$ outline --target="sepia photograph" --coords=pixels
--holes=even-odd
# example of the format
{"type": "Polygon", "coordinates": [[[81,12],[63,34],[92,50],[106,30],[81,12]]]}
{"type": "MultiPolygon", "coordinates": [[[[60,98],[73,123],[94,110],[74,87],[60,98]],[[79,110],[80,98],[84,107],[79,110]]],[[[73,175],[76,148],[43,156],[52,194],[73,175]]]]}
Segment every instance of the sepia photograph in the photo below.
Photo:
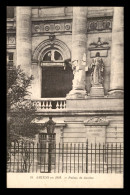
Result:
{"type": "Polygon", "coordinates": [[[123,103],[124,99],[124,7],[82,6],[6,6],[6,62],[7,84],[7,158],[6,166],[7,178],[7,188],[123,188],[124,162],[124,107],[123,103]]]}

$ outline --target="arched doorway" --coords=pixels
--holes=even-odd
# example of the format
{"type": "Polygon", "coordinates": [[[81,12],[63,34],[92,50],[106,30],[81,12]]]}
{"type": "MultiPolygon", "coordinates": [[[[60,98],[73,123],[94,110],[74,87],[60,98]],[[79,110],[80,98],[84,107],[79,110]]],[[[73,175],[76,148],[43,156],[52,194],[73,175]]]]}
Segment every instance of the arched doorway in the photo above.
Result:
{"type": "Polygon", "coordinates": [[[55,49],[50,49],[52,50],[49,50],[44,54],[42,64],[43,64],[42,69],[42,98],[47,98],[47,97],[51,98],[62,97],[66,97],[66,95],[72,88],[72,83],[73,75],[72,68],[68,65],[64,64],[64,59],[61,52],[59,50],[55,49]]]}
{"type": "Polygon", "coordinates": [[[66,66],[65,62],[71,61],[71,54],[70,50],[66,44],[54,36],[49,36],[49,39],[46,40],[40,43],[35,49],[32,56],[32,62],[35,66],[34,75],[36,75],[35,77],[39,76],[40,77],[35,79],[35,86],[39,86],[40,98],[48,98],[61,97],[65,97],[68,92],[72,89],[72,85],[73,75],[72,68],[68,63],[66,66]],[[38,71],[36,73],[35,69],[36,70],[38,71]],[[37,63],[37,67],[36,69],[36,65],[37,63]]]}

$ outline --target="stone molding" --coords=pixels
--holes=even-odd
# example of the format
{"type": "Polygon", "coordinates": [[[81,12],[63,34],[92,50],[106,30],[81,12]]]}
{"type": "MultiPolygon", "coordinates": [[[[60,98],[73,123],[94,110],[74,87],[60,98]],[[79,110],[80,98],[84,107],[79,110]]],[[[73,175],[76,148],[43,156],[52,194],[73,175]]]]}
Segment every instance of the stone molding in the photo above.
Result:
{"type": "MultiPolygon", "coordinates": [[[[66,20],[64,20],[66,19],[58,21],[58,20],[53,21],[49,21],[49,20],[45,22],[43,21],[33,21],[32,24],[32,32],[33,34],[42,33],[53,33],[64,32],[68,32],[72,33],[72,19],[66,20]]],[[[87,33],[100,32],[111,32],[112,30],[112,17],[104,18],[106,17],[97,18],[97,17],[95,18],[89,18],[87,22],[87,33]]]]}
{"type": "MultiPolygon", "coordinates": [[[[72,18],[65,18],[61,19],[60,17],[52,21],[48,18],[47,21],[45,21],[40,18],[32,18],[32,34],[49,33],[54,33],[65,32],[72,33],[72,18]]],[[[103,17],[91,17],[93,18],[88,18],[87,25],[87,33],[104,32],[112,32],[112,17],[107,17],[109,18],[103,17]]],[[[7,20],[7,32],[9,32],[9,30],[16,30],[16,23],[14,20],[10,21],[7,20]]]]}
{"type": "Polygon", "coordinates": [[[56,39],[55,38],[52,42],[50,39],[48,39],[44,41],[39,44],[35,49],[32,56],[32,61],[37,62],[41,62],[41,56],[43,56],[47,50],[52,49],[57,49],[61,52],[64,59],[64,60],[71,59],[71,54],[70,50],[65,43],[60,40],[56,39]]]}
{"type": "Polygon", "coordinates": [[[109,98],[114,98],[119,97],[117,98],[123,99],[124,97],[124,90],[120,89],[111,89],[113,90],[109,90],[108,93],[109,98]]]}

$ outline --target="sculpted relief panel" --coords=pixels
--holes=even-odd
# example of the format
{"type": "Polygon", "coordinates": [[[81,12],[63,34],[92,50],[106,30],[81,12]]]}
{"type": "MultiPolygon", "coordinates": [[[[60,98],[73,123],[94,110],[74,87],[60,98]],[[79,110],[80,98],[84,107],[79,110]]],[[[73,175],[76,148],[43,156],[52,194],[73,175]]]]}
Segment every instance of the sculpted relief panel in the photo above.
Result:
{"type": "Polygon", "coordinates": [[[7,38],[7,43],[8,45],[12,45],[16,44],[16,39],[15,35],[8,35],[7,38]]]}
{"type": "Polygon", "coordinates": [[[109,123],[110,122],[105,119],[106,118],[98,117],[94,117],[92,118],[91,118],[84,122],[84,124],[86,128],[86,138],[88,139],[89,143],[89,144],[91,143],[95,143],[95,141],[98,145],[99,143],[102,144],[100,143],[105,144],[106,142],[106,127],[107,127],[109,123]]]}
{"type": "MultiPolygon", "coordinates": [[[[59,21],[52,22],[54,21],[49,21],[45,23],[46,22],[33,22],[32,25],[32,33],[36,33],[39,32],[43,33],[52,32],[64,32],[68,31],[68,32],[72,33],[72,19],[69,20],[59,21]]],[[[88,33],[99,32],[111,32],[112,30],[112,18],[102,18],[100,19],[94,18],[90,19],[88,19],[87,25],[87,29],[88,33]]]]}
{"type": "Polygon", "coordinates": [[[95,31],[99,32],[104,31],[112,31],[112,18],[107,17],[109,18],[96,19],[96,18],[94,19],[90,19],[87,24],[87,31],[91,33],[91,32],[95,31]]]}
{"type": "Polygon", "coordinates": [[[33,22],[32,27],[32,33],[36,33],[40,32],[42,33],[61,32],[66,31],[71,32],[72,30],[72,23],[70,22],[54,22],[56,23],[50,22],[49,24],[49,22],[45,24],[46,23],[40,22],[42,23],[38,22],[40,23],[36,22],[33,22]]]}

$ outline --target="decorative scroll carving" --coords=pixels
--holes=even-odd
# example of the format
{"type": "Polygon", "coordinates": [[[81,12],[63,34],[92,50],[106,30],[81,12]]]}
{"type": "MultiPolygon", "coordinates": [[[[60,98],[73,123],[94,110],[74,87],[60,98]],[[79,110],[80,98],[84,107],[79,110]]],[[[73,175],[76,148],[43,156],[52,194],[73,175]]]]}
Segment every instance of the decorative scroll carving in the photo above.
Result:
{"type": "Polygon", "coordinates": [[[101,57],[107,57],[108,53],[108,51],[110,48],[109,43],[105,41],[103,42],[102,42],[100,37],[98,37],[98,41],[97,42],[93,42],[88,45],[91,46],[87,49],[90,51],[90,57],[92,58],[96,56],[97,50],[98,52],[99,53],[101,57]]]}
{"type": "Polygon", "coordinates": [[[97,126],[95,125],[103,126],[101,125],[105,126],[109,124],[109,123],[105,118],[99,117],[95,117],[91,118],[84,122],[84,125],[89,126],[89,125],[92,126],[97,126]]]}
{"type": "Polygon", "coordinates": [[[100,37],[98,37],[98,41],[96,42],[89,43],[91,44],[89,45],[94,47],[90,47],[89,50],[96,49],[108,49],[109,47],[105,45],[109,45],[109,43],[107,42],[102,42],[100,37]]]}
{"type": "Polygon", "coordinates": [[[95,117],[90,119],[86,122],[89,123],[99,123],[106,122],[106,120],[100,117],[95,117]]]}

